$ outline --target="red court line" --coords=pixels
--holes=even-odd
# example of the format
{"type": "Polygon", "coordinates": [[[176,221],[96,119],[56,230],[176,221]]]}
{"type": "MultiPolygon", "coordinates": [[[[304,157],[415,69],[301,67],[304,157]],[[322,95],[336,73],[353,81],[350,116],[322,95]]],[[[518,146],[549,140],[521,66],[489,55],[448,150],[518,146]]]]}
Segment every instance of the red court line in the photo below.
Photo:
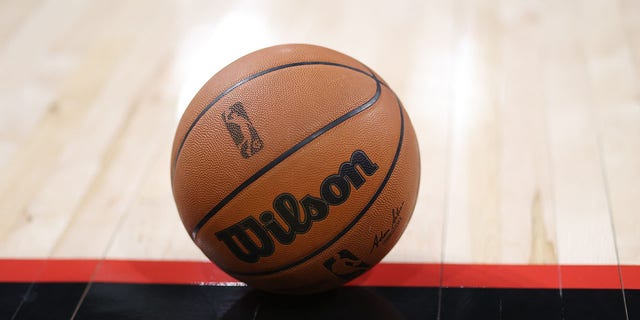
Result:
{"type": "MultiPolygon", "coordinates": [[[[562,275],[562,288],[587,289],[620,289],[621,287],[619,271],[617,266],[609,265],[591,265],[589,266],[561,265],[562,275]]],[[[636,266],[636,270],[640,270],[640,268],[636,266]]]]}
{"type": "MultiPolygon", "coordinates": [[[[109,260],[25,259],[0,259],[0,282],[86,282],[91,281],[116,283],[173,284],[197,284],[238,283],[210,262],[174,261],[109,260]]],[[[440,286],[440,276],[442,271],[442,285],[446,287],[519,288],[558,288],[560,284],[558,275],[559,267],[555,265],[494,265],[472,264],[429,264],[383,263],[378,265],[361,277],[353,281],[350,285],[372,286],[435,287],[440,286]]],[[[617,266],[607,265],[586,266],[580,265],[562,265],[562,288],[620,289],[620,284],[617,266]]],[[[621,267],[626,289],[640,289],[640,266],[625,265],[621,267]]]]}
{"type": "Polygon", "coordinates": [[[153,283],[176,284],[195,284],[229,282],[238,282],[236,280],[225,273],[211,263],[207,262],[179,261],[140,261],[118,260],[105,260],[97,269],[94,281],[101,282],[132,283],[153,283]]]}
{"type": "Polygon", "coordinates": [[[17,260],[9,259],[0,259],[0,282],[85,282],[89,280],[97,265],[99,260],[54,260],[22,259],[17,260]]]}
{"type": "Polygon", "coordinates": [[[45,260],[44,269],[36,278],[36,282],[85,282],[89,280],[100,260],[45,260]]]}
{"type": "Polygon", "coordinates": [[[623,265],[621,268],[621,272],[623,276],[624,285],[625,289],[640,289],[640,266],[636,266],[623,265]]]}
{"type": "Polygon", "coordinates": [[[387,263],[382,263],[377,265],[368,272],[348,284],[350,285],[369,286],[393,286],[416,287],[422,286],[429,287],[438,287],[440,284],[440,276],[441,264],[409,264],[387,263]]]}
{"type": "Polygon", "coordinates": [[[559,270],[557,265],[489,265],[475,264],[471,265],[457,264],[445,264],[443,267],[443,287],[450,287],[509,288],[559,288],[559,270]]]}
{"type": "Polygon", "coordinates": [[[0,260],[0,282],[32,282],[36,280],[36,276],[40,274],[44,268],[44,260],[13,260],[0,260]]]}

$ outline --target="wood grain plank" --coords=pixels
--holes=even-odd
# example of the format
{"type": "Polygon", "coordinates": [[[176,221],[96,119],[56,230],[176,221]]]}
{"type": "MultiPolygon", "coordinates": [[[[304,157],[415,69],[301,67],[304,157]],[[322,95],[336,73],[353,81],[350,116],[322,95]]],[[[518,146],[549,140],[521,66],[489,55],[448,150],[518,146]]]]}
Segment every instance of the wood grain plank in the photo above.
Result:
{"type": "Polygon", "coordinates": [[[447,184],[447,160],[449,143],[451,94],[451,72],[453,68],[454,15],[453,6],[451,2],[429,1],[421,10],[420,25],[416,26],[416,30],[422,30],[412,36],[414,42],[410,56],[405,60],[393,60],[384,64],[389,69],[404,70],[402,74],[394,73],[383,75],[387,81],[394,81],[398,78],[405,78],[404,85],[396,89],[396,82],[389,82],[396,91],[408,112],[417,134],[421,156],[421,181],[419,189],[418,200],[411,222],[396,247],[390,252],[384,261],[440,262],[442,254],[442,240],[447,184]],[[407,64],[397,69],[393,66],[407,64]]]}
{"type": "MultiPolygon", "coordinates": [[[[40,106],[27,104],[21,112],[26,112],[35,107],[30,117],[27,113],[21,115],[29,119],[26,122],[18,118],[10,120],[25,130],[24,135],[16,132],[5,141],[16,147],[9,162],[0,172],[1,183],[0,188],[0,210],[6,214],[0,225],[0,234],[4,237],[8,237],[10,233],[20,233],[20,226],[28,225],[41,214],[45,225],[49,223],[64,224],[47,212],[47,203],[42,207],[33,206],[31,202],[42,188],[43,181],[57,175],[56,164],[66,144],[77,132],[80,121],[86,114],[89,106],[95,100],[115,65],[125,50],[126,46],[111,47],[99,39],[87,39],[74,51],[64,51],[63,55],[73,57],[69,70],[60,75],[62,81],[53,78],[47,89],[54,90],[46,112],[41,117],[35,110],[40,106]],[[29,125],[34,119],[38,121],[28,129],[29,125]]],[[[84,21],[85,28],[96,32],[108,26],[100,24],[95,25],[84,21]]],[[[59,199],[64,199],[64,195],[60,195],[57,191],[52,196],[59,199]]],[[[30,61],[13,61],[17,64],[30,64],[30,61]]],[[[6,102],[7,95],[0,94],[0,99],[6,102]]],[[[92,7],[86,13],[90,16],[91,11],[92,7]]],[[[3,111],[3,115],[11,114],[3,111]]],[[[109,15],[103,11],[103,15],[109,15]]],[[[2,248],[8,248],[8,244],[2,248]]]]}
{"type": "MultiPolygon", "coordinates": [[[[79,138],[68,145],[65,153],[72,156],[82,152],[82,156],[74,158],[78,166],[66,168],[65,176],[74,176],[76,180],[84,183],[87,191],[84,196],[72,200],[75,205],[72,217],[51,250],[51,254],[56,257],[102,257],[106,252],[114,234],[118,229],[122,218],[131,204],[134,195],[160,142],[156,140],[158,133],[166,128],[166,118],[171,118],[171,111],[152,103],[156,97],[151,94],[168,60],[176,32],[167,22],[172,17],[173,9],[171,5],[156,7],[154,18],[146,20],[144,26],[138,26],[139,37],[126,59],[117,69],[91,113],[83,124],[83,132],[93,132],[88,136],[79,138]],[[93,239],[89,243],[82,239],[93,239]],[[152,101],[143,102],[145,98],[152,101]]],[[[142,10],[133,14],[127,21],[138,27],[137,16],[142,10]]],[[[61,181],[51,181],[50,188],[58,188],[61,181]]]]}
{"type": "MultiPolygon", "coordinates": [[[[51,55],[49,50],[55,41],[63,35],[71,31],[74,24],[87,10],[88,2],[76,2],[69,6],[59,6],[56,1],[48,1],[39,6],[35,6],[21,24],[15,25],[11,34],[0,48],[0,115],[0,184],[0,195],[4,194],[3,190],[8,186],[7,174],[13,172],[11,159],[20,148],[20,144],[31,132],[53,101],[60,84],[64,82],[64,75],[74,67],[74,61],[64,56],[51,55]],[[66,18],[58,22],[59,16],[66,18]]],[[[10,21],[7,23],[18,23],[18,21],[10,21]]]]}
{"type": "Polygon", "coordinates": [[[0,49],[7,40],[7,39],[13,36],[20,27],[36,9],[38,7],[42,4],[43,0],[27,0],[23,1],[6,1],[0,2],[0,49]]]}
{"type": "MultiPolygon", "coordinates": [[[[62,134],[57,141],[55,152],[39,159],[46,166],[51,167],[40,174],[17,201],[3,202],[2,206],[11,205],[27,210],[15,210],[19,215],[6,227],[11,231],[2,233],[6,240],[2,243],[3,254],[23,256],[38,255],[48,255],[60,234],[64,231],[83,197],[99,196],[91,193],[91,185],[110,156],[106,153],[114,136],[118,136],[122,121],[131,112],[130,108],[135,102],[135,98],[156,66],[152,61],[159,64],[164,57],[157,49],[163,40],[163,36],[168,36],[171,31],[155,36],[156,42],[151,42],[150,34],[166,23],[158,11],[157,18],[143,28],[138,28],[139,41],[133,42],[130,50],[122,50],[127,53],[126,57],[109,71],[109,78],[97,91],[97,95],[76,108],[87,108],[79,113],[86,113],[79,122],[75,117],[78,112],[71,110],[58,122],[54,122],[52,127],[62,134]],[[35,243],[31,237],[35,234],[41,234],[35,243]]],[[[117,29],[126,34],[119,40],[132,39],[127,35],[132,27],[125,22],[139,24],[129,11],[112,21],[118,28],[112,28],[107,39],[101,38],[103,44],[110,44],[120,48],[127,48],[126,42],[117,41],[113,42],[107,41],[118,39],[117,29]]],[[[28,173],[31,167],[27,166],[13,173],[19,177],[21,172],[28,173]]],[[[94,77],[93,73],[84,73],[80,72],[72,75],[94,77]]],[[[86,83],[87,79],[78,79],[73,83],[80,84],[86,83]]],[[[171,10],[165,7],[165,19],[171,10]]],[[[13,197],[17,195],[15,191],[7,197],[13,197]]]]}
{"type": "Polygon", "coordinates": [[[503,226],[500,217],[499,171],[500,153],[500,124],[498,100],[500,76],[502,71],[498,58],[498,51],[502,34],[495,11],[496,2],[458,3],[460,17],[454,56],[452,122],[450,182],[448,193],[448,208],[445,228],[444,261],[454,263],[473,261],[487,263],[499,261],[501,256],[500,238],[503,226]]]}
{"type": "MultiPolygon", "coordinates": [[[[597,63],[593,68],[592,82],[598,101],[596,116],[600,121],[602,148],[605,162],[614,225],[620,264],[640,265],[640,237],[637,232],[640,228],[640,139],[640,67],[640,1],[622,1],[621,6],[606,9],[615,11],[615,21],[609,21],[608,32],[589,39],[585,34],[585,41],[591,42],[595,48],[607,45],[607,39],[614,38],[613,52],[598,52],[597,63]]],[[[600,2],[593,12],[603,9],[600,2]]]]}
{"type": "Polygon", "coordinates": [[[555,206],[557,220],[558,258],[560,264],[616,264],[615,249],[607,205],[605,187],[598,153],[596,127],[590,112],[591,104],[595,103],[591,98],[584,52],[580,45],[578,34],[578,29],[589,27],[578,23],[575,17],[575,7],[571,4],[548,2],[547,4],[553,9],[549,15],[549,26],[546,47],[548,63],[544,71],[544,83],[547,96],[547,113],[549,124],[555,206]]]}
{"type": "Polygon", "coordinates": [[[640,2],[628,0],[575,2],[537,1],[360,1],[293,2],[289,0],[261,2],[197,1],[69,2],[25,0],[0,2],[0,213],[0,257],[108,257],[134,259],[205,259],[183,229],[173,203],[168,176],[168,154],[177,119],[197,90],[212,74],[243,54],[278,43],[303,42],[324,45],[354,56],[381,74],[403,101],[416,128],[421,150],[422,178],[418,204],[408,230],[385,261],[469,263],[616,264],[615,239],[621,264],[640,264],[639,214],[640,140],[640,2]]]}
{"type": "Polygon", "coordinates": [[[555,218],[553,204],[547,123],[544,107],[545,100],[542,75],[540,71],[546,64],[544,57],[545,13],[548,8],[536,1],[520,2],[502,1],[498,10],[504,32],[501,43],[499,57],[504,70],[499,84],[500,140],[500,170],[499,174],[500,212],[503,228],[500,242],[502,255],[499,262],[508,263],[557,264],[557,248],[555,218]]]}

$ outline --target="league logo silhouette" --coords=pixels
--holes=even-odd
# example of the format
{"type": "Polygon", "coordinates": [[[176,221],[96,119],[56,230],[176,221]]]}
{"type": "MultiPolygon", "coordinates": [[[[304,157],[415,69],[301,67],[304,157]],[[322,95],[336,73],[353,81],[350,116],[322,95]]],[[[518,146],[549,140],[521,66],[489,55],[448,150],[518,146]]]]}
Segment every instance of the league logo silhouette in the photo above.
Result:
{"type": "Polygon", "coordinates": [[[225,124],[227,129],[235,144],[244,158],[248,158],[255,154],[263,148],[263,142],[260,138],[257,131],[248,116],[241,102],[238,102],[229,107],[229,110],[221,114],[222,119],[225,124]]]}
{"type": "Polygon", "coordinates": [[[348,250],[344,249],[339,252],[332,257],[324,262],[324,266],[331,272],[338,277],[348,281],[355,278],[363,273],[371,267],[361,260],[348,250]]]}

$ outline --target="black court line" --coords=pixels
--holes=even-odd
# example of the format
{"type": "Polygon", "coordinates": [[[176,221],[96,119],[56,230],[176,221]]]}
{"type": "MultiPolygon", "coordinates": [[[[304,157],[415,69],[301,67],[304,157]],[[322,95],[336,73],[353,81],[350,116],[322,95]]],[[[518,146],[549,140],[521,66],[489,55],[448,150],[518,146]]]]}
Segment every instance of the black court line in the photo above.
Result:
{"type": "MultiPolygon", "coordinates": [[[[376,82],[376,93],[368,101],[329,123],[305,138],[286,151],[263,167],[233,190],[209,211],[195,226],[191,233],[191,237],[195,240],[199,231],[211,218],[243,190],[288,157],[324,133],[342,123],[372,106],[379,99],[381,92],[381,84],[377,79],[372,77],[376,82]]],[[[359,72],[371,76],[360,70],[356,70],[359,72]]],[[[325,63],[314,63],[317,64],[327,64],[325,63]]]]}
{"type": "MultiPolygon", "coordinates": [[[[124,319],[285,319],[437,319],[438,287],[342,287],[325,293],[303,296],[288,296],[267,294],[247,287],[110,283],[95,283],[87,294],[86,301],[78,310],[75,320],[124,319]]],[[[441,320],[453,319],[520,319],[580,320],[589,319],[625,319],[624,305],[617,289],[564,289],[566,297],[560,296],[558,289],[464,288],[445,288],[443,292],[441,320]]],[[[17,319],[68,319],[83,283],[39,283],[28,297],[17,319]]],[[[0,283],[0,306],[9,298],[23,295],[26,283],[0,283]]],[[[627,290],[630,319],[638,319],[640,290],[627,290]]],[[[9,319],[14,310],[0,308],[0,319],[9,319]]]]}

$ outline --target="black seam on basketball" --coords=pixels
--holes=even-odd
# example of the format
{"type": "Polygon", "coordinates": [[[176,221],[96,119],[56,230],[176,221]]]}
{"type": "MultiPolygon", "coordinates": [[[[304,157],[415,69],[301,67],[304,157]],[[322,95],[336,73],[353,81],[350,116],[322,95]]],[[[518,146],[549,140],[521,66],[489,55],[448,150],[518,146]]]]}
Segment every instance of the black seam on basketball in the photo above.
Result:
{"type": "Polygon", "coordinates": [[[210,102],[198,115],[191,124],[181,141],[172,164],[171,176],[172,186],[173,184],[173,180],[178,160],[187,138],[195,126],[204,115],[220,100],[225,96],[238,87],[252,80],[272,72],[292,67],[314,65],[325,65],[345,68],[364,74],[375,80],[377,80],[373,72],[370,74],[360,69],[350,66],[342,64],[322,61],[309,61],[305,62],[299,62],[282,65],[270,68],[251,75],[246,77],[225,90],[210,102]]]}
{"type": "Polygon", "coordinates": [[[381,83],[375,77],[371,77],[376,81],[376,92],[367,102],[355,108],[329,123],[305,138],[283,153],[263,167],[242,183],[237,187],[217,204],[197,223],[191,233],[191,237],[195,240],[199,231],[210,219],[239,193],[274,167],[294,153],[324,133],[347,120],[372,106],[378,99],[381,93],[381,83]]]}
{"type": "MultiPolygon", "coordinates": [[[[402,142],[404,138],[404,118],[402,104],[393,91],[389,90],[396,98],[400,114],[401,125],[400,126],[400,135],[397,148],[393,160],[387,173],[378,189],[367,204],[355,218],[337,235],[321,247],[317,249],[310,254],[299,260],[273,270],[258,272],[236,272],[224,269],[223,270],[231,275],[248,276],[260,276],[278,273],[299,265],[318,255],[331,246],[341,238],[360,220],[373,204],[384,189],[394,170],[398,160],[402,147],[402,142]]],[[[380,82],[376,79],[379,84],[380,82]]]]}
{"type": "MultiPolygon", "coordinates": [[[[389,86],[381,79],[378,78],[375,73],[372,69],[365,65],[365,66],[370,73],[371,77],[375,79],[375,80],[379,82],[384,86],[388,88],[389,90],[393,92],[389,86]]],[[[393,94],[397,97],[397,95],[393,94]]]]}

